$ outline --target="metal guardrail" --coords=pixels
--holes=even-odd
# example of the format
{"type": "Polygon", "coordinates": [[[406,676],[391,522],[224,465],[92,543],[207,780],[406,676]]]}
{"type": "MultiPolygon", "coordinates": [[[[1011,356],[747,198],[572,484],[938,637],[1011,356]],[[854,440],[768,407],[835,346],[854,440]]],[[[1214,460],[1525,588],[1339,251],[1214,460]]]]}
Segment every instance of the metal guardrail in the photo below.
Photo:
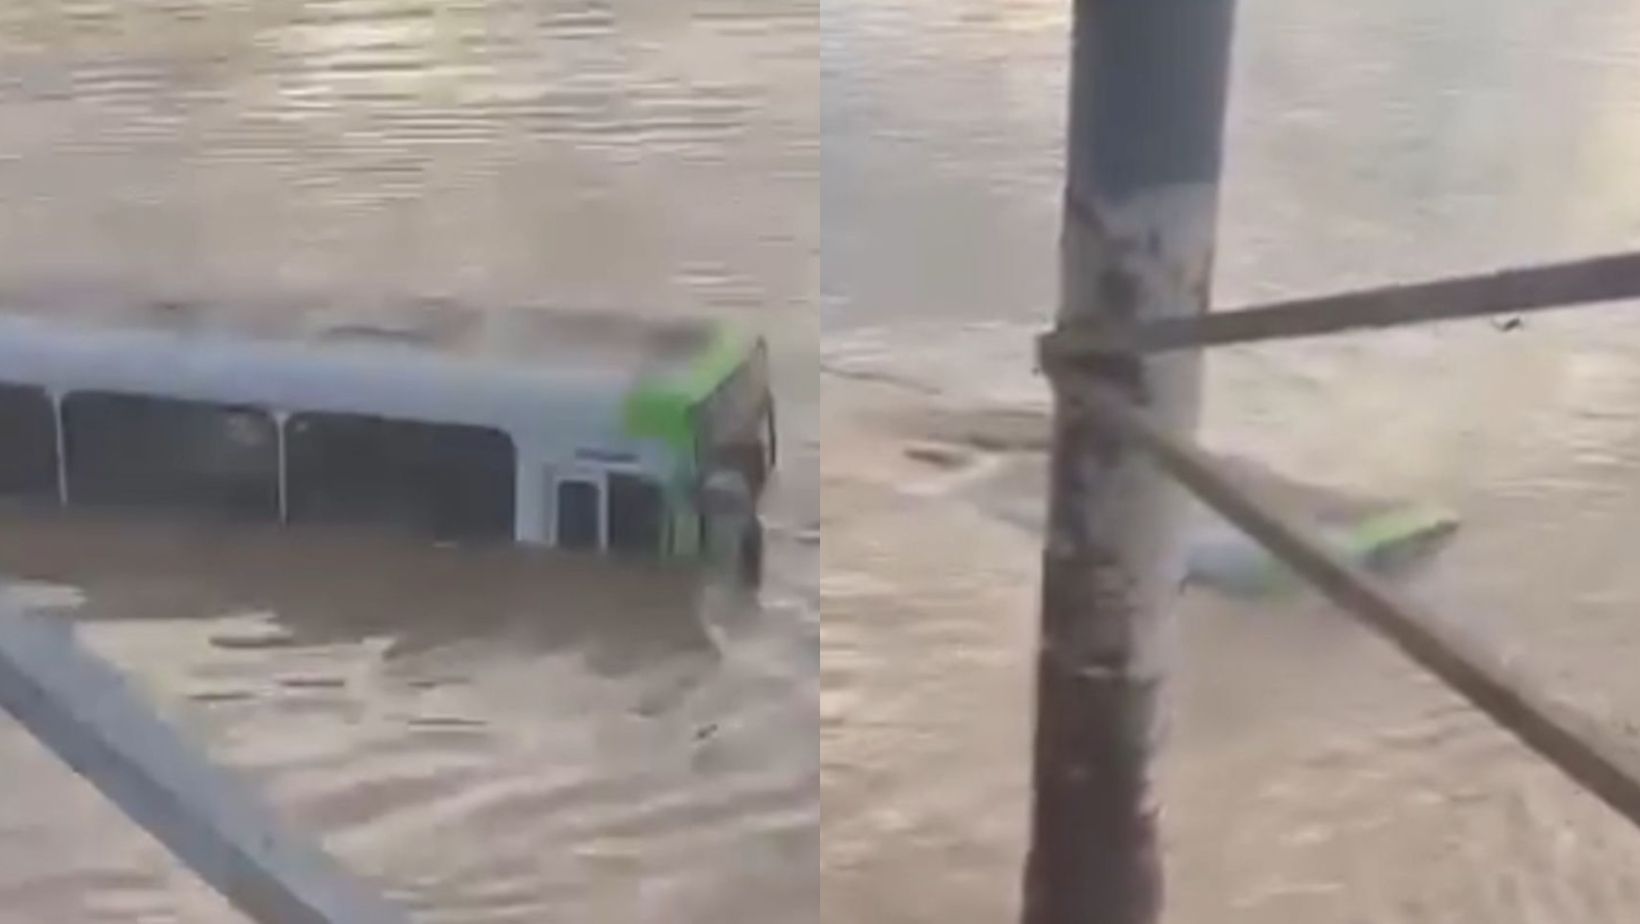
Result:
{"type": "Polygon", "coordinates": [[[1042,347],[1049,360],[1084,360],[1117,352],[1146,354],[1465,318],[1504,313],[1525,313],[1640,297],[1640,252],[1628,252],[1573,261],[1416,283],[1376,288],[1195,315],[1140,320],[1123,328],[1065,327],[1045,336],[1042,347]]]}
{"type": "Polygon", "coordinates": [[[257,924],[404,924],[404,914],[364,888],[323,851],[285,830],[241,781],[213,765],[169,725],[156,716],[111,665],[82,648],[75,639],[72,624],[55,617],[14,612],[0,605],[0,706],[235,906],[257,924]]]}

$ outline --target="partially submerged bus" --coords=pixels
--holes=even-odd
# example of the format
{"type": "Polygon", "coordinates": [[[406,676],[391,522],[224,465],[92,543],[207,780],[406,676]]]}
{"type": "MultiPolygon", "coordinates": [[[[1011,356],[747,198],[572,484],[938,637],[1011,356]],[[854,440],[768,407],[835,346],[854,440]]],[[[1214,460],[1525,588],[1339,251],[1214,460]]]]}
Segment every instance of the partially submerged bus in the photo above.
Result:
{"type": "Polygon", "coordinates": [[[272,336],[201,324],[72,324],[29,315],[0,315],[0,500],[80,507],[171,512],[258,522],[383,527],[456,543],[508,541],[569,550],[664,558],[702,558],[724,543],[755,582],[761,569],[761,539],[754,510],[778,456],[765,341],[724,323],[534,311],[471,313],[478,321],[443,331],[341,323],[309,324],[272,336]]]}

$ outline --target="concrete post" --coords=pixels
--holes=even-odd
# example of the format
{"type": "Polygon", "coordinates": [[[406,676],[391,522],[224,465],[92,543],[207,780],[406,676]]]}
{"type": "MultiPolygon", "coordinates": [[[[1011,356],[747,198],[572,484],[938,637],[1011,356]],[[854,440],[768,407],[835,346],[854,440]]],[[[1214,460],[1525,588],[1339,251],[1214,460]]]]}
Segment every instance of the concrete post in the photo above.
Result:
{"type": "MultiPolygon", "coordinates": [[[[1156,807],[1150,779],[1153,757],[1164,727],[1163,682],[1172,626],[1167,609],[1184,576],[1177,533],[1184,507],[1177,489],[1138,451],[1076,409],[1087,400],[1070,378],[1057,383],[1048,538],[1044,556],[1031,847],[1025,877],[1024,924],[1155,924],[1162,906],[1156,807]]],[[[1061,329],[1104,330],[1135,322],[1204,312],[1208,306],[1233,0],[1075,0],[1067,177],[1062,241],[1061,329]]],[[[1189,431],[1196,421],[1200,366],[1194,353],[1150,358],[1118,348],[1088,364],[1099,382],[1127,394],[1172,428],[1189,431]]]]}

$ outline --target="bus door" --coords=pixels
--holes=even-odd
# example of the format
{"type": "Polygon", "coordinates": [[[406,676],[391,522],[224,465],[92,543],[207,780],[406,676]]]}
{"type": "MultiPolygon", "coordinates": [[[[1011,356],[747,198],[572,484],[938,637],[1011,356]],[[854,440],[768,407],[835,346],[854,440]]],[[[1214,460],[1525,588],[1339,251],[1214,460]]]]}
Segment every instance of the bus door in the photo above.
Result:
{"type": "Polygon", "coordinates": [[[604,498],[606,487],[604,472],[596,469],[578,467],[558,472],[553,486],[555,515],[553,527],[554,546],[574,551],[601,551],[606,545],[607,527],[604,498]]]}

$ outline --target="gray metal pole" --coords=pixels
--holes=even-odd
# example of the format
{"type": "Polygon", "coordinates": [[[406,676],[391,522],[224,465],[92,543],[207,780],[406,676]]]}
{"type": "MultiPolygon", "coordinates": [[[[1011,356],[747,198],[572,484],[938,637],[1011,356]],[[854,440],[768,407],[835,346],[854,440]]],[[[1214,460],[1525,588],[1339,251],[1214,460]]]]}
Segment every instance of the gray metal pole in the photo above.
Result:
{"type": "Polygon", "coordinates": [[[250,919],[261,924],[401,924],[409,918],[350,876],[322,849],[289,833],[238,778],[212,765],[195,747],[149,709],[116,669],[76,643],[72,625],[56,617],[15,613],[0,599],[0,709],[10,713],[34,735],[250,919]]]}
{"type": "MultiPolygon", "coordinates": [[[[1071,412],[1084,397],[1070,379],[1057,384],[1048,536],[1044,556],[1031,847],[1025,875],[1024,924],[1154,924],[1162,905],[1156,810],[1150,779],[1152,758],[1163,729],[1164,656],[1172,635],[1168,607],[1184,575],[1176,534],[1183,511],[1181,496],[1149,460],[1089,414],[1071,412]]],[[[1139,321],[1202,313],[1208,306],[1233,0],[1075,0],[1059,323],[1062,329],[1126,328],[1139,321]]],[[[1145,358],[1133,351],[1115,349],[1092,365],[1101,381],[1131,396],[1172,428],[1191,429],[1196,419],[1200,367],[1194,354],[1145,358]]]]}

